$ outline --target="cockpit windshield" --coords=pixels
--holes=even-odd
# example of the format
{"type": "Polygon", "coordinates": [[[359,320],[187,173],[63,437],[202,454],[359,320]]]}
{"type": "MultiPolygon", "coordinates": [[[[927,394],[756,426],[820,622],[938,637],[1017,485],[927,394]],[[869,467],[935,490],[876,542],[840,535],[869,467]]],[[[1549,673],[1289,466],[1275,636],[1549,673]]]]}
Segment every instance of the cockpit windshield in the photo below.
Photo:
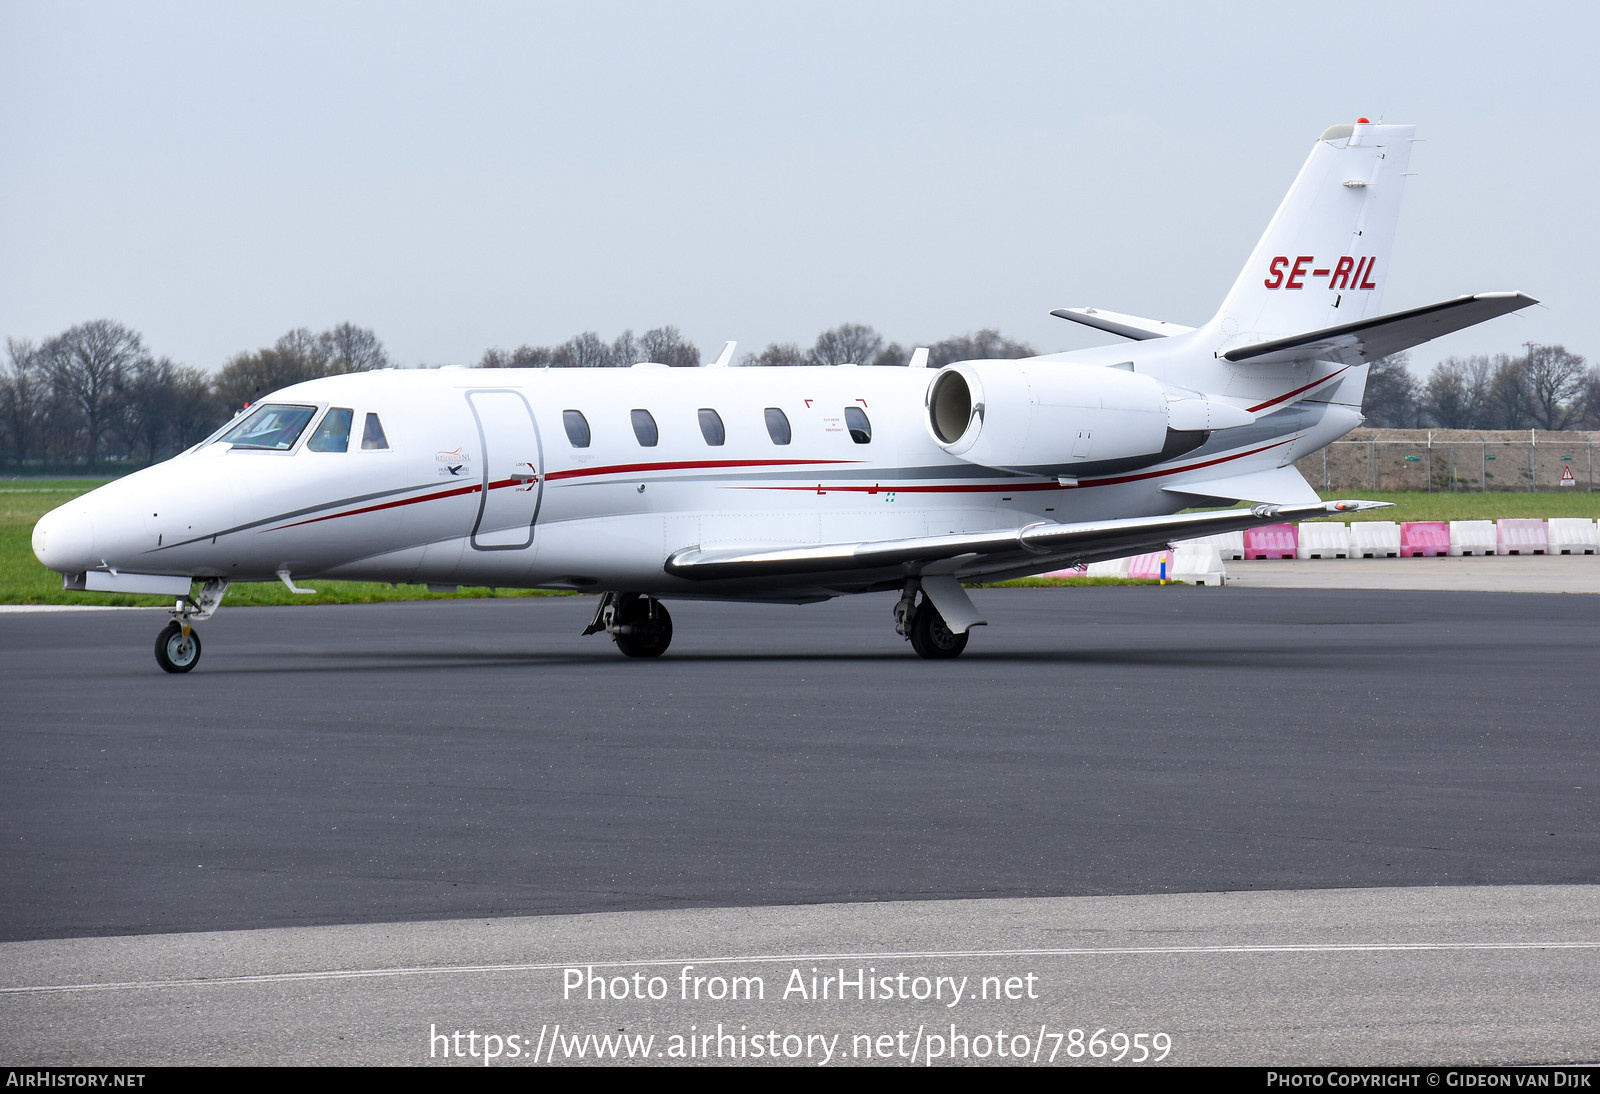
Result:
{"type": "Polygon", "coordinates": [[[231,444],[234,448],[261,449],[275,451],[286,451],[292,448],[318,409],[313,406],[274,404],[263,404],[217,439],[219,443],[231,444]]]}

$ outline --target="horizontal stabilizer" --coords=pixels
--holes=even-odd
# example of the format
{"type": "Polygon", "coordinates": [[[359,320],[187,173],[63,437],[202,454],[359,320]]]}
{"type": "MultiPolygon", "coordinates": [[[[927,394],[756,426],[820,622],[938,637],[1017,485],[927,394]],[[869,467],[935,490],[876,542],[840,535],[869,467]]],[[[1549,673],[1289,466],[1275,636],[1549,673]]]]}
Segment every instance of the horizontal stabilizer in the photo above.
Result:
{"type": "Polygon", "coordinates": [[[1519,292],[1497,292],[1462,296],[1455,299],[1387,315],[1227,350],[1221,356],[1232,362],[1274,363],[1306,359],[1330,359],[1352,364],[1378,359],[1537,303],[1535,299],[1519,292]]]}
{"type": "Polygon", "coordinates": [[[1170,336],[1191,332],[1194,328],[1176,324],[1092,308],[1054,310],[1049,314],[1074,322],[1134,340],[1144,340],[1170,336]]]}
{"type": "Polygon", "coordinates": [[[1222,478],[1191,481],[1163,486],[1164,491],[1202,499],[1212,499],[1224,502],[1251,501],[1279,505],[1320,504],[1320,497],[1293,465],[1222,478]]]}

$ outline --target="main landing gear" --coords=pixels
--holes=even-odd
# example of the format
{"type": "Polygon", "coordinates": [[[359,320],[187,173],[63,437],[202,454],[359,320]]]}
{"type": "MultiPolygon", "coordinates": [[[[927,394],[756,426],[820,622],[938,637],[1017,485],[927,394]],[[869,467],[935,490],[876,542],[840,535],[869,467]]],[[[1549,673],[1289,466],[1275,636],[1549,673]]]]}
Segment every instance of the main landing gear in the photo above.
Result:
{"type": "Polygon", "coordinates": [[[954,578],[936,577],[908,580],[894,609],[896,631],[910,641],[915,652],[925,659],[949,659],[959,656],[967,646],[971,626],[983,624],[965,591],[954,578]],[[936,594],[952,619],[948,621],[934,600],[936,594]]]}
{"type": "Polygon", "coordinates": [[[639,594],[607,592],[603,595],[593,620],[582,634],[587,635],[603,630],[608,632],[624,655],[637,658],[659,657],[669,646],[672,635],[672,620],[664,605],[653,598],[639,594]]]}
{"type": "Polygon", "coordinates": [[[202,645],[192,623],[208,619],[219,607],[228,587],[228,580],[220,578],[208,578],[204,582],[198,595],[185,597],[177,602],[172,611],[173,619],[158,635],[155,645],[155,657],[161,668],[168,673],[182,673],[190,671],[199,663],[202,645]]]}

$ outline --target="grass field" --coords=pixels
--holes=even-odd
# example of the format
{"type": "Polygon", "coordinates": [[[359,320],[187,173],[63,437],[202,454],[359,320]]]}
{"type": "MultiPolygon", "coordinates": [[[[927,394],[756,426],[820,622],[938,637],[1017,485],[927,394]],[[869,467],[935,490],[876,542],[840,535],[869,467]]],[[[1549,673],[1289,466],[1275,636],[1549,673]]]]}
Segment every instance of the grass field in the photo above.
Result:
{"type": "MultiPolygon", "coordinates": [[[[101,484],[101,480],[55,479],[0,481],[0,604],[169,605],[168,597],[63,591],[58,576],[38,563],[31,551],[31,531],[40,515],[101,484]]],[[[1498,519],[1505,517],[1600,517],[1600,494],[1564,491],[1556,493],[1362,493],[1360,498],[1394,502],[1396,507],[1371,513],[1367,519],[1398,520],[1498,519]]],[[[453,593],[433,593],[424,586],[317,581],[315,596],[295,596],[279,583],[251,583],[234,586],[228,593],[227,605],[347,603],[503,596],[574,595],[533,591],[469,588],[453,593]]],[[[1150,583],[1099,578],[1029,579],[1004,584],[1015,586],[1051,586],[1150,583]]]]}

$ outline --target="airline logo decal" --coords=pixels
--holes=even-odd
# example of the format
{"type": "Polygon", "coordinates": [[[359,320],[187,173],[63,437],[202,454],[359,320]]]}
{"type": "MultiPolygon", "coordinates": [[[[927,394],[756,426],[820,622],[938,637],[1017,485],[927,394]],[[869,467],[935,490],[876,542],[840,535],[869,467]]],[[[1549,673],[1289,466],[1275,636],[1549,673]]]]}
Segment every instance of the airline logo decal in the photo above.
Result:
{"type": "Polygon", "coordinates": [[[1328,289],[1371,290],[1378,287],[1372,280],[1376,257],[1368,256],[1357,258],[1342,255],[1332,267],[1316,267],[1316,256],[1274,256],[1269,266],[1269,276],[1263,281],[1267,289],[1301,289],[1306,287],[1306,278],[1326,278],[1328,289]]]}
{"type": "Polygon", "coordinates": [[[464,451],[464,445],[453,450],[436,452],[435,460],[438,465],[437,475],[442,478],[463,477],[466,466],[471,460],[471,454],[464,451]]]}

